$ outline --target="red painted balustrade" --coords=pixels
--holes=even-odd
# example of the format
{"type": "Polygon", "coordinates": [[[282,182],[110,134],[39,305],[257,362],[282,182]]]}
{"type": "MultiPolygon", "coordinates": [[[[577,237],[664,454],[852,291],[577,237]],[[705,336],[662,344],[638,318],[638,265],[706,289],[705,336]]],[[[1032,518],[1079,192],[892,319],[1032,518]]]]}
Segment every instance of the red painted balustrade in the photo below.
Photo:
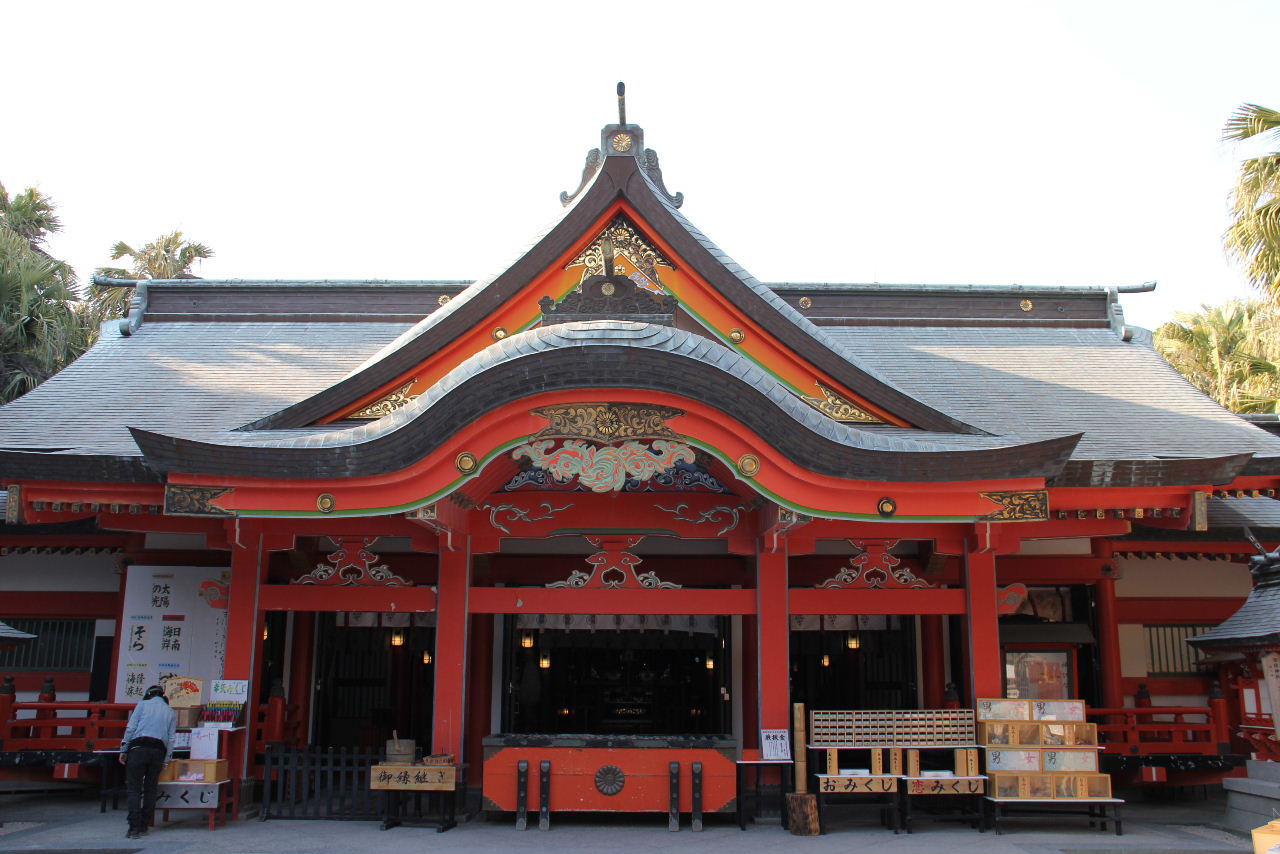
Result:
{"type": "Polygon", "coordinates": [[[1229,722],[1225,702],[1211,699],[1209,707],[1175,706],[1156,706],[1133,708],[1088,708],[1088,719],[1098,724],[1099,745],[1107,753],[1130,755],[1190,754],[1216,755],[1224,751],[1230,740],[1229,722]]]}

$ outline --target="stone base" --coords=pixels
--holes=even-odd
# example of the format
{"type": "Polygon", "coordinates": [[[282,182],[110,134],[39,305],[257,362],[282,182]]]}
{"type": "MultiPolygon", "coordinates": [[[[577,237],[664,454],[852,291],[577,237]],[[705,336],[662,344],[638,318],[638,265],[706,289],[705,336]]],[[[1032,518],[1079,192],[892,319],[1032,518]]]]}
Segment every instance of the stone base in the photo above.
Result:
{"type": "Polygon", "coordinates": [[[1225,778],[1222,784],[1227,793],[1227,809],[1223,821],[1225,827],[1245,832],[1267,824],[1280,815],[1280,763],[1266,761],[1250,760],[1247,764],[1248,776],[1244,778],[1225,778]]]}

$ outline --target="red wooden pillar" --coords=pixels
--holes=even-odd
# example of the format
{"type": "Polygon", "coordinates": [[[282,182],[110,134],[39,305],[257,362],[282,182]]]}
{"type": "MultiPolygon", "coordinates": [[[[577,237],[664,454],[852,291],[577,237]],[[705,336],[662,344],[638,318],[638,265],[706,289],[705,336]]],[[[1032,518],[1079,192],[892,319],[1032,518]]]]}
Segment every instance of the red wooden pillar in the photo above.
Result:
{"type": "Polygon", "coordinates": [[[231,539],[231,580],[228,604],[225,656],[222,678],[230,680],[253,680],[261,643],[261,621],[258,606],[259,587],[264,576],[267,562],[262,533],[254,530],[231,539]]]}
{"type": "Polygon", "coordinates": [[[943,707],[945,689],[945,648],[943,640],[943,617],[939,615],[921,615],[921,628],[923,703],[925,709],[937,709],[943,707]]]}
{"type": "Polygon", "coordinates": [[[757,550],[757,602],[758,720],[760,729],[790,729],[789,653],[789,637],[790,623],[787,555],[784,543],[778,551],[757,550]]]}
{"type": "Polygon", "coordinates": [[[978,698],[994,698],[1002,696],[1002,659],[999,640],[998,614],[996,602],[996,588],[995,551],[978,551],[971,543],[966,551],[966,598],[967,610],[971,700],[978,698]]]}
{"type": "Polygon", "coordinates": [[[464,746],[469,628],[469,593],[471,585],[470,537],[454,535],[452,539],[453,549],[441,548],[439,556],[434,702],[433,753],[452,753],[460,763],[464,760],[464,746]]]}
{"type": "Polygon", "coordinates": [[[310,741],[310,707],[312,686],[314,681],[314,650],[317,613],[313,612],[294,612],[293,631],[290,670],[290,678],[287,697],[289,704],[295,708],[294,715],[298,725],[292,734],[292,743],[300,747],[310,741]]]}
{"type": "Polygon", "coordinates": [[[1104,576],[1096,581],[1097,617],[1098,638],[1101,663],[1102,706],[1110,708],[1118,708],[1123,706],[1122,670],[1117,619],[1115,580],[1110,576],[1104,576]]]}
{"type": "MultiPolygon", "coordinates": [[[[465,741],[468,755],[479,758],[483,753],[483,738],[489,733],[491,718],[494,630],[494,619],[492,615],[482,614],[471,618],[470,682],[469,687],[468,730],[465,741]]],[[[468,769],[467,784],[473,787],[481,785],[483,780],[483,763],[476,762],[468,769]]]]}

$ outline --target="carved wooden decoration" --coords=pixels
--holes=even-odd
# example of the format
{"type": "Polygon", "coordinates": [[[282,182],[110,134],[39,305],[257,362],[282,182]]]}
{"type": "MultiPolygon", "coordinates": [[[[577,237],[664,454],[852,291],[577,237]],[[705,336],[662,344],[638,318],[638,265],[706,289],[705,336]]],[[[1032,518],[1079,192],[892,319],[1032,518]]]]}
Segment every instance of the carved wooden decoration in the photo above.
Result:
{"type": "Polygon", "coordinates": [[[901,560],[889,552],[900,540],[850,540],[850,543],[861,552],[849,559],[850,566],[843,568],[834,576],[815,586],[827,589],[862,588],[879,589],[912,589],[934,587],[930,583],[915,575],[909,568],[901,566],[901,560]]]}
{"type": "Polygon", "coordinates": [[[547,588],[604,589],[679,589],[681,585],[660,580],[654,572],[638,573],[635,568],[643,560],[626,550],[636,545],[644,538],[640,536],[611,537],[587,536],[587,541],[600,550],[585,559],[593,568],[589,571],[574,570],[567,579],[546,584],[547,588]]]}
{"type": "Polygon", "coordinates": [[[333,586],[412,586],[413,583],[393,574],[385,564],[373,565],[380,558],[368,548],[379,539],[375,537],[330,537],[338,549],[327,556],[328,564],[320,563],[309,573],[291,582],[297,584],[333,586]]]}

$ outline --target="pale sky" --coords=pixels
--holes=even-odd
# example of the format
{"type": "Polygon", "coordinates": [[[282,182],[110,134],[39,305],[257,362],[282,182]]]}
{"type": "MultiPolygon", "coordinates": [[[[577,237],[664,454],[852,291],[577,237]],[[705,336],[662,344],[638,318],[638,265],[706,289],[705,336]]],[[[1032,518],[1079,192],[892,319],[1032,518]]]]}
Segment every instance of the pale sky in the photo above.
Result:
{"type": "Polygon", "coordinates": [[[598,144],[600,127],[616,120],[615,83],[627,81],[628,120],[644,126],[647,146],[659,152],[668,189],[685,192],[684,214],[760,280],[1055,285],[1130,285],[1157,279],[1156,293],[1123,297],[1128,321],[1153,328],[1177,311],[1247,293],[1243,278],[1220,251],[1237,152],[1218,141],[1222,125],[1240,102],[1280,107],[1273,36],[1280,31],[1280,3],[1259,0],[870,2],[420,3],[43,3],[0,6],[9,95],[0,142],[0,179],[12,193],[36,185],[57,202],[65,228],[49,245],[86,279],[118,239],[138,246],[176,227],[217,252],[196,271],[209,278],[477,278],[497,270],[559,214],[558,192],[576,187],[586,151],[598,144]]]}

